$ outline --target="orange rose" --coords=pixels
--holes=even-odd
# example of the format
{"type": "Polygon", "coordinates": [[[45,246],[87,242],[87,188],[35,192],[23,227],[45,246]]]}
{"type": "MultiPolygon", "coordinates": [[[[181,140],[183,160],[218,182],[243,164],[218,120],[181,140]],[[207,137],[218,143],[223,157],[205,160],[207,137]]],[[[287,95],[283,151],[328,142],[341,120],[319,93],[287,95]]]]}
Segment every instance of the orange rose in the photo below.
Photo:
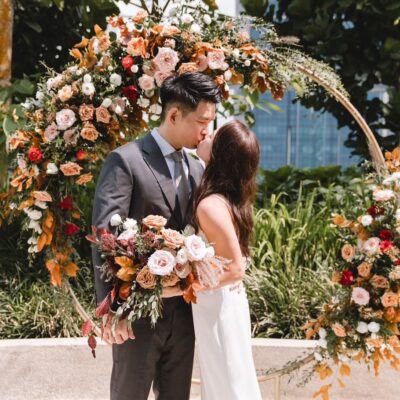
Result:
{"type": "Polygon", "coordinates": [[[197,63],[195,62],[190,62],[181,64],[178,70],[178,74],[182,74],[186,72],[197,72],[198,70],[197,63]]]}
{"type": "Polygon", "coordinates": [[[154,215],[150,215],[145,218],[142,221],[143,224],[148,227],[151,228],[161,229],[162,228],[166,225],[167,221],[165,217],[154,215]]]}
{"type": "Polygon", "coordinates": [[[180,280],[180,278],[176,275],[177,274],[173,272],[169,275],[163,276],[161,280],[161,283],[163,287],[171,287],[176,285],[180,280]]]}
{"type": "Polygon", "coordinates": [[[346,336],[346,332],[344,326],[338,323],[334,323],[336,324],[333,324],[332,329],[334,332],[336,336],[340,337],[344,337],[346,336]]]}
{"type": "Polygon", "coordinates": [[[151,289],[155,288],[156,284],[156,280],[155,276],[151,273],[148,267],[146,266],[137,274],[136,279],[136,280],[141,287],[145,289],[151,289]]]}
{"type": "Polygon", "coordinates": [[[94,142],[98,137],[99,133],[96,129],[93,124],[89,123],[86,123],[80,133],[81,137],[89,141],[90,141],[94,142]]]}
{"type": "Polygon", "coordinates": [[[366,262],[362,262],[357,268],[359,276],[360,276],[365,279],[368,279],[370,276],[372,265],[366,262]]]}
{"type": "Polygon", "coordinates": [[[349,244],[347,244],[343,246],[341,252],[342,258],[346,261],[351,262],[355,255],[355,247],[349,244]]]}
{"type": "Polygon", "coordinates": [[[371,279],[370,281],[372,285],[376,288],[388,288],[389,286],[389,282],[385,277],[377,275],[374,275],[371,279]]]}
{"type": "Polygon", "coordinates": [[[384,342],[382,338],[373,339],[371,338],[367,338],[366,341],[367,344],[372,347],[379,348],[383,345],[384,342]]]}
{"type": "Polygon", "coordinates": [[[175,249],[180,247],[183,245],[184,239],[182,235],[177,231],[170,229],[162,229],[161,232],[162,237],[164,240],[164,244],[168,247],[172,249],[175,249]]]}
{"type": "Polygon", "coordinates": [[[133,23],[134,22],[138,24],[142,24],[144,20],[148,17],[148,13],[144,10],[140,10],[136,12],[134,16],[132,16],[133,23]]]}
{"type": "Polygon", "coordinates": [[[126,52],[127,50],[127,53],[133,56],[139,56],[145,58],[146,54],[147,40],[145,40],[141,37],[136,37],[138,38],[133,38],[128,42],[126,52]]]}
{"type": "Polygon", "coordinates": [[[77,164],[73,162],[69,162],[65,164],[61,164],[60,169],[66,177],[67,176],[79,175],[82,168],[77,164]]]}
{"type": "Polygon", "coordinates": [[[79,111],[80,119],[83,121],[88,121],[93,119],[94,109],[95,109],[93,105],[82,104],[79,109],[79,111]]]}
{"type": "Polygon", "coordinates": [[[181,33],[181,30],[175,26],[173,26],[169,25],[171,26],[163,26],[162,29],[162,35],[165,36],[175,36],[181,33]]]}
{"type": "Polygon", "coordinates": [[[91,181],[92,181],[93,177],[94,176],[90,173],[86,173],[88,174],[84,174],[79,177],[76,182],[79,185],[83,185],[91,181]]]}
{"type": "Polygon", "coordinates": [[[111,116],[107,108],[101,106],[97,108],[96,109],[96,120],[103,123],[108,124],[110,121],[111,116]]]}
{"type": "Polygon", "coordinates": [[[393,292],[387,292],[381,297],[382,305],[385,307],[397,307],[398,303],[398,294],[397,294],[393,292]]]}
{"type": "Polygon", "coordinates": [[[50,202],[52,201],[52,197],[48,192],[44,191],[34,191],[33,193],[33,197],[38,200],[44,202],[50,202]]]}

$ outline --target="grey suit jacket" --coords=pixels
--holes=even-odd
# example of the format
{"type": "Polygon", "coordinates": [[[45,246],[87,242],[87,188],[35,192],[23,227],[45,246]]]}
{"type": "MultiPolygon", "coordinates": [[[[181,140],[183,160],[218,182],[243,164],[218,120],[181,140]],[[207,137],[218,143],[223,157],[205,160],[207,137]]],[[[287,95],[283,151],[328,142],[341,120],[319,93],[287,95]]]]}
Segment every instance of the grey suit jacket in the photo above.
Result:
{"type": "MultiPolygon", "coordinates": [[[[93,206],[92,225],[112,231],[110,224],[111,216],[118,213],[123,218],[134,218],[139,222],[149,214],[164,216],[167,220],[167,228],[182,230],[190,220],[191,214],[191,199],[189,203],[187,215],[181,217],[179,209],[179,205],[176,200],[176,190],[165,159],[152,135],[147,134],[144,138],[131,142],[112,151],[106,159],[98,179],[93,206]]],[[[101,265],[102,261],[96,248],[92,248],[92,255],[97,303],[102,301],[111,289],[111,282],[105,282],[101,277],[100,271],[96,266],[101,265]]],[[[186,154],[189,166],[189,178],[193,195],[200,182],[203,171],[202,165],[191,157],[186,154]]]]}

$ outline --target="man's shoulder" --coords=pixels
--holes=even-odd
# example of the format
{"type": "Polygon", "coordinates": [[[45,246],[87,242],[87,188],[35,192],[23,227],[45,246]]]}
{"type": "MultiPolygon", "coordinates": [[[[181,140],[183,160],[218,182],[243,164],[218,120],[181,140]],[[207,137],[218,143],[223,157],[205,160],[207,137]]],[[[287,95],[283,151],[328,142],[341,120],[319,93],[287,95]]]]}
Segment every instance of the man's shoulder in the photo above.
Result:
{"type": "Polygon", "coordinates": [[[118,147],[111,152],[112,153],[118,155],[123,158],[131,158],[133,154],[137,154],[141,152],[142,144],[142,140],[144,139],[140,138],[142,139],[137,139],[133,140],[130,142],[118,147]]]}

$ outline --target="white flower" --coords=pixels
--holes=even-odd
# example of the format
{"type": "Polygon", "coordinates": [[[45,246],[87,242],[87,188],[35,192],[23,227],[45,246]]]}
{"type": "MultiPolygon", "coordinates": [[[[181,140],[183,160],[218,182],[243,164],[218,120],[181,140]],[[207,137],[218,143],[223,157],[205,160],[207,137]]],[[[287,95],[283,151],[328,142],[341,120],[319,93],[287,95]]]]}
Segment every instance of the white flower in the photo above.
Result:
{"type": "Polygon", "coordinates": [[[30,237],[27,242],[27,243],[32,245],[33,244],[37,244],[38,240],[37,237],[30,237]]]}
{"type": "Polygon", "coordinates": [[[25,208],[24,211],[28,216],[30,219],[35,221],[40,219],[42,216],[42,212],[41,212],[37,210],[33,210],[30,208],[25,208]]]}
{"type": "Polygon", "coordinates": [[[56,165],[57,164],[51,163],[50,162],[47,166],[46,174],[51,175],[57,174],[58,173],[58,169],[56,165]]]}
{"type": "Polygon", "coordinates": [[[27,169],[27,164],[24,158],[20,157],[18,157],[17,162],[18,165],[22,172],[25,172],[27,169]]]}
{"type": "Polygon", "coordinates": [[[137,102],[138,105],[142,108],[147,108],[150,104],[150,100],[146,98],[142,97],[140,97],[140,98],[137,102]]]}
{"type": "Polygon", "coordinates": [[[230,80],[232,77],[232,72],[230,70],[226,70],[224,73],[224,77],[226,81],[230,81],[230,80]]]}
{"type": "Polygon", "coordinates": [[[160,115],[162,111],[162,107],[158,103],[154,103],[156,104],[151,105],[149,109],[149,112],[155,114],[160,115]]]}
{"type": "Polygon", "coordinates": [[[215,256],[215,249],[211,246],[207,247],[206,250],[205,257],[207,258],[211,258],[215,256]]]}
{"type": "Polygon", "coordinates": [[[95,92],[95,88],[93,84],[89,82],[87,83],[83,83],[82,86],[82,91],[85,95],[90,96],[94,94],[95,92]]]}
{"type": "Polygon", "coordinates": [[[363,251],[367,253],[367,255],[371,256],[380,252],[380,244],[381,240],[377,237],[372,237],[365,241],[363,245],[363,251]]]}
{"type": "Polygon", "coordinates": [[[361,305],[366,305],[368,304],[370,299],[370,295],[368,291],[363,288],[359,287],[356,287],[352,289],[352,291],[351,300],[355,302],[356,304],[361,305]]]}
{"type": "Polygon", "coordinates": [[[40,201],[36,199],[34,203],[35,205],[36,206],[42,209],[47,209],[48,207],[46,203],[47,202],[40,201]]]}
{"type": "Polygon", "coordinates": [[[363,215],[361,218],[361,222],[363,226],[369,226],[373,221],[373,217],[370,215],[363,215]]]}
{"type": "Polygon", "coordinates": [[[85,74],[83,77],[83,82],[86,83],[90,83],[92,82],[92,78],[90,74],[85,74]]]}
{"type": "Polygon", "coordinates": [[[201,31],[201,29],[200,25],[196,24],[198,23],[193,23],[195,24],[192,24],[191,28],[190,28],[192,33],[200,33],[201,31]]]}
{"type": "Polygon", "coordinates": [[[182,279],[186,278],[192,271],[192,269],[189,263],[187,262],[183,264],[177,263],[175,266],[175,271],[178,277],[182,279]]]}
{"type": "Polygon", "coordinates": [[[321,339],[323,338],[319,339],[317,343],[319,344],[317,345],[323,348],[327,348],[327,340],[325,339],[321,339]]]}
{"type": "Polygon", "coordinates": [[[356,329],[358,333],[364,334],[368,332],[368,324],[366,322],[360,321],[360,323],[359,321],[356,329]]]}
{"type": "Polygon", "coordinates": [[[188,258],[186,252],[184,248],[181,248],[177,253],[176,257],[176,261],[177,263],[182,265],[185,264],[188,260],[188,258]]]}
{"type": "Polygon", "coordinates": [[[400,172],[394,172],[392,175],[392,181],[395,182],[400,181],[400,172]]]}
{"type": "Polygon", "coordinates": [[[127,229],[120,234],[117,239],[120,240],[128,240],[134,238],[137,232],[137,230],[131,229],[127,229]]]}
{"type": "Polygon", "coordinates": [[[9,206],[10,210],[13,210],[17,208],[17,204],[15,203],[10,203],[9,206]]]}
{"type": "Polygon", "coordinates": [[[110,220],[110,225],[113,226],[120,226],[118,225],[122,224],[122,219],[120,215],[119,214],[116,214],[112,215],[112,216],[110,220]]]}
{"type": "Polygon", "coordinates": [[[320,328],[318,332],[318,334],[321,339],[325,339],[327,334],[327,333],[326,329],[322,328],[320,328]]]}
{"type": "Polygon", "coordinates": [[[32,246],[31,245],[28,249],[28,253],[37,253],[38,251],[38,249],[36,245],[32,246]]]}
{"type": "Polygon", "coordinates": [[[149,258],[147,264],[151,273],[157,275],[163,276],[168,275],[172,272],[176,264],[175,258],[170,251],[162,250],[156,250],[149,258]]]}
{"type": "Polygon", "coordinates": [[[206,14],[203,16],[203,20],[205,24],[210,25],[212,21],[210,16],[207,14],[206,14]]]}
{"type": "Polygon", "coordinates": [[[169,13],[168,12],[169,17],[173,17],[177,14],[178,8],[177,6],[174,6],[170,8],[169,13]]]}
{"type": "Polygon", "coordinates": [[[197,261],[201,260],[205,257],[206,253],[206,246],[204,241],[200,236],[194,235],[192,235],[186,238],[185,237],[184,243],[185,245],[188,258],[191,261],[197,261]]]}
{"type": "Polygon", "coordinates": [[[251,65],[251,61],[250,60],[246,60],[244,63],[245,66],[248,67],[251,65]]]}
{"type": "Polygon", "coordinates": [[[107,108],[111,106],[112,102],[112,100],[108,98],[105,98],[102,103],[101,106],[107,108]]]}
{"type": "Polygon", "coordinates": [[[374,192],[373,195],[374,200],[379,201],[387,201],[393,198],[394,196],[394,192],[391,190],[378,190],[374,192]]]}
{"type": "Polygon", "coordinates": [[[123,229],[127,230],[130,229],[137,231],[137,222],[136,220],[131,218],[127,218],[123,223],[123,229]]]}
{"type": "Polygon", "coordinates": [[[121,115],[123,111],[120,105],[117,105],[114,110],[115,113],[119,115],[120,113],[121,115]]]}
{"type": "Polygon", "coordinates": [[[139,69],[138,65],[132,65],[130,69],[132,73],[137,73],[139,69]]]}
{"type": "Polygon", "coordinates": [[[62,110],[56,113],[56,121],[57,125],[60,130],[64,130],[70,127],[75,123],[76,119],[75,113],[72,110],[68,109],[62,109],[62,110]]]}
{"type": "Polygon", "coordinates": [[[120,75],[116,73],[113,73],[110,77],[110,83],[115,86],[120,86],[122,82],[122,79],[120,75]]]}
{"type": "Polygon", "coordinates": [[[160,119],[160,115],[159,115],[154,114],[150,116],[150,118],[152,121],[156,121],[160,119]]]}
{"type": "Polygon", "coordinates": [[[37,100],[41,102],[44,98],[44,93],[40,91],[37,91],[35,96],[37,100]]]}
{"type": "Polygon", "coordinates": [[[193,18],[190,14],[184,14],[181,18],[182,23],[187,24],[188,24],[192,23],[194,19],[193,18]]]}
{"type": "Polygon", "coordinates": [[[376,322],[370,322],[368,325],[368,329],[371,333],[375,333],[379,332],[380,328],[380,324],[376,322]]]}
{"type": "Polygon", "coordinates": [[[319,362],[323,360],[323,358],[321,354],[317,352],[315,352],[314,355],[315,360],[318,362],[319,362]]]}
{"type": "Polygon", "coordinates": [[[40,225],[37,221],[31,220],[28,226],[29,229],[33,229],[36,233],[40,234],[42,233],[42,229],[40,225]]]}
{"type": "Polygon", "coordinates": [[[40,172],[38,167],[36,164],[32,166],[33,173],[36,178],[38,176],[40,172]]]}
{"type": "Polygon", "coordinates": [[[237,59],[240,57],[240,50],[236,48],[232,51],[232,56],[237,59]]]}

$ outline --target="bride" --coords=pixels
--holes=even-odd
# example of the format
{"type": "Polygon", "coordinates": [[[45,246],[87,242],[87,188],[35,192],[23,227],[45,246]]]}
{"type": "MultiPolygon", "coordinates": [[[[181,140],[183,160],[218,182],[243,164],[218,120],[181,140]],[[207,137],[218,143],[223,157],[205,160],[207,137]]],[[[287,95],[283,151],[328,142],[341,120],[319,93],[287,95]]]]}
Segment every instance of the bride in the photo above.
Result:
{"type": "Polygon", "coordinates": [[[256,175],[259,159],[259,147],[255,134],[239,121],[233,121],[222,126],[213,137],[209,135],[198,147],[198,155],[207,163],[201,184],[195,195],[193,226],[208,242],[213,243],[216,254],[231,261],[226,270],[221,276],[219,287],[212,290],[206,290],[199,284],[194,284],[197,295],[197,304],[193,304],[193,316],[200,367],[202,400],[262,400],[252,356],[250,316],[246,292],[242,284],[247,261],[250,255],[249,246],[253,226],[252,205],[256,191],[256,175]]]}

